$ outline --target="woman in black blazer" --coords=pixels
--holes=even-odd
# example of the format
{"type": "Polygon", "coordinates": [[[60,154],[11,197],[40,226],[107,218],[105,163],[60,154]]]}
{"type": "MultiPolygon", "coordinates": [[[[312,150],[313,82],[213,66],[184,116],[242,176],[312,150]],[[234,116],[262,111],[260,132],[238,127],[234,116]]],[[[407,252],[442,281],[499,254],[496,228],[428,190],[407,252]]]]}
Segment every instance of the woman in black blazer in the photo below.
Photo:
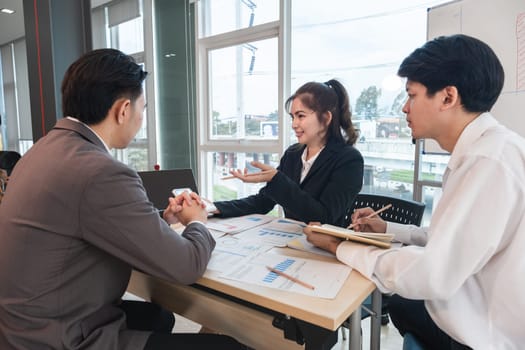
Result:
{"type": "Polygon", "coordinates": [[[358,138],[358,133],[352,124],[348,93],[339,81],[332,79],[325,83],[309,82],[300,87],[286,102],[286,107],[292,119],[292,125],[299,142],[289,147],[281,159],[277,169],[259,162],[251,162],[252,165],[262,170],[260,173],[247,175],[247,170],[232,170],[231,174],[245,182],[267,182],[266,186],[261,189],[258,194],[235,200],[214,202],[217,208],[216,215],[222,217],[238,216],[256,213],[266,214],[278,203],[283,209],[286,217],[304,222],[316,221],[341,226],[347,222],[345,218],[357,193],[361,190],[363,179],[363,159],[359,151],[353,146],[358,138]]]}

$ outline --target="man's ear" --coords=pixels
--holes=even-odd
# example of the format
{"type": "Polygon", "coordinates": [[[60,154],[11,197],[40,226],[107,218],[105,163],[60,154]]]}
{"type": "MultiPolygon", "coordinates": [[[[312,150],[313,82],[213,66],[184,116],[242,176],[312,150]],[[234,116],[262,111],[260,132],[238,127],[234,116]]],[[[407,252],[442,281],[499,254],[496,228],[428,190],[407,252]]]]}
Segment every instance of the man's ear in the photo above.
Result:
{"type": "Polygon", "coordinates": [[[120,125],[124,123],[129,114],[131,103],[130,99],[120,98],[115,101],[113,105],[112,110],[114,110],[114,114],[116,119],[116,123],[120,125]]]}
{"type": "Polygon", "coordinates": [[[443,89],[443,98],[442,105],[444,109],[447,109],[451,107],[456,106],[460,103],[460,97],[457,88],[454,86],[448,86],[443,89]]]}

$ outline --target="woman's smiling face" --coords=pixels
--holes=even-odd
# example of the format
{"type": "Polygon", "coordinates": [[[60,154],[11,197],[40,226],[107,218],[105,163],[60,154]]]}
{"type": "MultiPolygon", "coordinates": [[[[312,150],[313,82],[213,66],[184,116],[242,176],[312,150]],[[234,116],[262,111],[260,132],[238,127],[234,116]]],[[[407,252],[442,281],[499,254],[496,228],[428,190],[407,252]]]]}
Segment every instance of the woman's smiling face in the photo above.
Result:
{"type": "Polygon", "coordinates": [[[313,146],[324,145],[324,141],[326,136],[327,128],[325,125],[320,122],[316,112],[303,104],[299,95],[292,102],[290,110],[290,115],[292,119],[292,128],[294,131],[299,143],[309,146],[313,146]]]}

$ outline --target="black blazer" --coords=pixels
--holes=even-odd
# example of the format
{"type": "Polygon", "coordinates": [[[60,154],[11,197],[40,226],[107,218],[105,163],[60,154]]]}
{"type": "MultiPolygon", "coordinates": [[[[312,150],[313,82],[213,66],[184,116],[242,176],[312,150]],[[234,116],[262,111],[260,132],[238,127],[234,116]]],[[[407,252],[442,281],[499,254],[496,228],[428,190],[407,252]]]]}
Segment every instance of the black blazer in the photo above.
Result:
{"type": "Polygon", "coordinates": [[[345,224],[345,218],[357,194],[361,190],[363,181],[363,159],[359,151],[351,145],[329,142],[318,156],[304,180],[300,183],[302,165],[301,156],[306,146],[301,144],[294,144],[288,148],[280,161],[279,170],[272,180],[255,195],[236,200],[215,202],[216,207],[220,210],[219,217],[231,217],[257,213],[266,214],[277,204],[282,206],[286,217],[304,222],[316,221],[341,226],[345,224]]]}

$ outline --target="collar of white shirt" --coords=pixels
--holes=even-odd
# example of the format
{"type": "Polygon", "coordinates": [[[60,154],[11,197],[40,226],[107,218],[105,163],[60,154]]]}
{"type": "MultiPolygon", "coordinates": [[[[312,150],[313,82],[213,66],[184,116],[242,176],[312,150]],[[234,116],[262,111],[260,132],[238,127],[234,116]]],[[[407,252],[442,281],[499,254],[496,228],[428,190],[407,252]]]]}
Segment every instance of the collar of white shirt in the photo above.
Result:
{"type": "Polygon", "coordinates": [[[320,148],[320,149],[315,155],[310,158],[310,159],[306,160],[308,149],[308,147],[305,147],[301,157],[302,163],[303,164],[302,169],[300,182],[302,182],[310,170],[313,164],[325,146],[324,146],[320,148]]]}
{"type": "Polygon", "coordinates": [[[68,119],[76,122],[82,124],[95,134],[97,137],[102,143],[108,152],[109,153],[110,153],[110,149],[109,148],[102,138],[91,128],[86,124],[82,122],[76,118],[68,116],[66,118],[68,119]]]}
{"type": "Polygon", "coordinates": [[[470,149],[473,142],[489,129],[499,125],[498,121],[488,112],[485,112],[480,115],[465,127],[452,151],[450,159],[447,166],[450,170],[453,170],[459,166],[465,153],[470,149]]]}

